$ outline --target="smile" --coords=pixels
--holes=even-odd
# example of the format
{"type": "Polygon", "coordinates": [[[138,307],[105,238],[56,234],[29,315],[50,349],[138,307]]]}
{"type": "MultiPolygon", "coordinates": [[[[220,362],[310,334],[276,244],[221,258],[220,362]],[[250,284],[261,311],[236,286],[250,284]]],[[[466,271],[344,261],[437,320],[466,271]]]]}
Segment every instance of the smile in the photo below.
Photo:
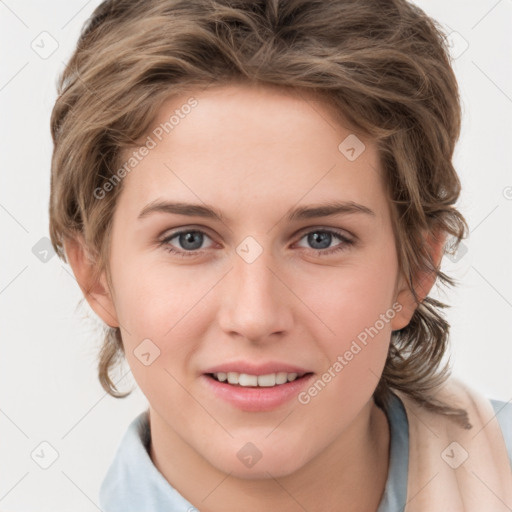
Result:
{"type": "Polygon", "coordinates": [[[290,403],[295,403],[295,399],[310,383],[314,377],[314,373],[281,372],[258,375],[234,372],[214,372],[202,374],[201,379],[209,396],[229,404],[237,409],[248,412],[263,412],[273,410],[290,403]]]}
{"type": "Polygon", "coordinates": [[[253,375],[245,373],[229,372],[217,372],[210,375],[219,382],[226,382],[231,385],[246,387],[272,387],[282,385],[304,376],[304,374],[281,372],[275,373],[271,373],[264,375],[253,375]]]}

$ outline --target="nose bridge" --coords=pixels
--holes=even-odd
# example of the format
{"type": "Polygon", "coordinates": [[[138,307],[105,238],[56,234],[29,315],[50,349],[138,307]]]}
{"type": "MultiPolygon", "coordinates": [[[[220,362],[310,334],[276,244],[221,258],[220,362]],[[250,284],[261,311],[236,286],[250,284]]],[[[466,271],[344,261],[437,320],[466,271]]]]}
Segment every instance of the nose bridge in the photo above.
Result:
{"type": "Polygon", "coordinates": [[[273,258],[271,249],[257,248],[253,240],[248,240],[246,244],[242,243],[237,247],[236,252],[233,256],[233,268],[226,278],[221,318],[222,328],[227,332],[236,332],[246,338],[254,340],[261,339],[273,333],[286,330],[291,315],[288,307],[289,299],[286,295],[285,288],[276,275],[276,263],[273,258]]]}

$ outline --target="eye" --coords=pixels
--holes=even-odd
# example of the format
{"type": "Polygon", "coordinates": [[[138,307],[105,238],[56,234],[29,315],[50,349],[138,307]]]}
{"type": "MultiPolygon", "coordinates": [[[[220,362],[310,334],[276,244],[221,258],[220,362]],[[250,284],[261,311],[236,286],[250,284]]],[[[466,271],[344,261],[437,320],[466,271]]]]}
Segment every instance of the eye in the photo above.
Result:
{"type": "MultiPolygon", "coordinates": [[[[209,248],[202,247],[205,237],[212,240],[205,232],[195,229],[190,229],[172,233],[161,240],[159,243],[164,249],[170,253],[180,257],[192,257],[201,253],[203,249],[209,248]],[[175,238],[177,242],[171,243],[175,238]]],[[[306,239],[308,244],[312,246],[312,250],[319,256],[329,255],[335,253],[345,250],[354,245],[354,241],[341,233],[328,229],[315,229],[305,233],[299,240],[306,239]],[[341,242],[330,248],[332,242],[337,239],[341,242]]]]}
{"type": "Polygon", "coordinates": [[[335,253],[340,251],[347,250],[350,246],[354,244],[354,241],[342,234],[333,230],[323,229],[315,229],[304,234],[301,238],[301,240],[306,238],[308,244],[310,244],[317,254],[321,256],[335,253]],[[342,242],[331,248],[329,247],[334,239],[338,239],[342,242]]]}
{"type": "Polygon", "coordinates": [[[202,231],[198,230],[185,230],[173,233],[161,240],[160,244],[169,252],[177,255],[183,257],[196,256],[199,252],[205,238],[211,238],[202,231]],[[177,243],[182,247],[177,248],[170,243],[173,239],[177,239],[177,243]]]}

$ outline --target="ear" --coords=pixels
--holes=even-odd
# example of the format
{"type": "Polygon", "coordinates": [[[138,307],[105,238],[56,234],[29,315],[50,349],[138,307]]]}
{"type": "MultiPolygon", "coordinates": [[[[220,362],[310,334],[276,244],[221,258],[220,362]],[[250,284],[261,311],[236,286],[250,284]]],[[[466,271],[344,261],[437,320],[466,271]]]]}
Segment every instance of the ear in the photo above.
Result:
{"type": "Polygon", "coordinates": [[[86,247],[82,236],[77,234],[77,238],[69,239],[64,242],[64,247],[67,259],[71,267],[84,296],[92,309],[105,323],[111,327],[119,327],[119,324],[113,301],[107,284],[105,272],[102,272],[99,278],[97,276],[97,270],[96,263],[89,253],[86,247]]]}
{"type": "MultiPolygon", "coordinates": [[[[418,306],[410,289],[405,276],[401,273],[397,287],[397,291],[395,300],[403,307],[391,321],[392,330],[400,330],[408,325],[414,313],[418,306]]],[[[435,267],[439,268],[444,251],[444,245],[446,238],[446,233],[434,232],[429,231],[425,236],[425,240],[429,248],[435,267]]],[[[425,271],[413,276],[414,290],[420,302],[424,300],[433,286],[436,280],[436,276],[434,272],[425,271]]]]}

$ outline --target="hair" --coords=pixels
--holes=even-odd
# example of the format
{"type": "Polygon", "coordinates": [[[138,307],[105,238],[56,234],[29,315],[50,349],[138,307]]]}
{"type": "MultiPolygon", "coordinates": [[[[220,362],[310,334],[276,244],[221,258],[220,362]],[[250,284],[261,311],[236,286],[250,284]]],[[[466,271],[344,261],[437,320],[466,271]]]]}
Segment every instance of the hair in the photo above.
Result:
{"type": "MultiPolygon", "coordinates": [[[[97,275],[104,271],[111,285],[109,266],[110,237],[113,215],[122,186],[121,181],[99,200],[95,191],[114,179],[122,151],[134,146],[148,131],[164,100],[201,88],[239,83],[275,86],[295,92],[313,94],[329,103],[335,116],[375,142],[382,167],[391,213],[399,266],[418,304],[408,325],[392,333],[385,367],[374,393],[375,402],[386,409],[393,391],[403,392],[422,406],[446,415],[468,428],[466,411],[437,400],[434,392],[450,375],[449,364],[442,361],[448,346],[449,324],[440,310],[449,306],[428,296],[420,300],[414,290],[415,278],[422,272],[434,272],[438,282],[454,286],[456,281],[439,270],[432,257],[424,235],[451,237],[449,244],[443,241],[444,254],[454,254],[461,240],[467,236],[468,224],[455,206],[462,186],[452,163],[453,150],[460,133],[461,115],[458,87],[452,67],[446,37],[441,27],[418,7],[403,0],[116,0],[102,2],[84,25],[76,48],[59,79],[57,99],[50,119],[53,144],[50,208],[50,237],[58,257],[66,261],[64,241],[80,237],[94,259],[97,275]]],[[[107,327],[97,366],[102,387],[114,397],[124,397],[112,380],[110,372],[125,355],[119,328],[107,327]]]]}

